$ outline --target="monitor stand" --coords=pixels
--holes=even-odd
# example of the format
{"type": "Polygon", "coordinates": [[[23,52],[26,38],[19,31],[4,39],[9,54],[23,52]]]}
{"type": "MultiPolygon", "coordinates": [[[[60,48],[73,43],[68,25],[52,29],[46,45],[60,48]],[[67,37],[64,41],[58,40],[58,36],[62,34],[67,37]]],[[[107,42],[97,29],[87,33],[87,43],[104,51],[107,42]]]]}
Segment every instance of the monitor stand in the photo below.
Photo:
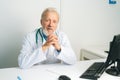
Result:
{"type": "Polygon", "coordinates": [[[106,74],[107,73],[111,75],[118,76],[120,77],[120,72],[118,68],[114,66],[112,66],[112,67],[106,70],[106,74]]]}

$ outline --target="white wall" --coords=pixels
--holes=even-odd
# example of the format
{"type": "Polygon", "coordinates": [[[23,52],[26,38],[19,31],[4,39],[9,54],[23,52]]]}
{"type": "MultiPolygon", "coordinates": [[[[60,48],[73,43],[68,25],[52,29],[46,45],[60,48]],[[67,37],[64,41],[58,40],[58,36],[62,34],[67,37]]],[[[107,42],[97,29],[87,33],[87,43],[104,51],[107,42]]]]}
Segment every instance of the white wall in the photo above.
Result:
{"type": "Polygon", "coordinates": [[[77,55],[78,59],[79,59],[80,48],[86,45],[94,45],[108,44],[111,39],[112,39],[114,34],[118,34],[120,31],[120,22],[119,24],[120,18],[120,0],[116,0],[117,2],[117,4],[113,5],[108,4],[108,0],[4,0],[0,0],[0,68],[5,67],[10,67],[17,66],[17,57],[20,52],[20,51],[22,44],[21,45],[23,35],[27,33],[32,31],[39,26],[39,23],[40,15],[44,8],[54,6],[52,7],[56,7],[61,14],[61,29],[63,29],[67,34],[69,38],[73,48],[77,55]],[[61,4],[61,9],[60,10],[60,6],[61,4]]]}
{"type": "Polygon", "coordinates": [[[70,40],[73,48],[77,55],[78,59],[79,59],[80,50],[83,46],[90,45],[101,45],[105,44],[109,45],[109,43],[112,39],[114,34],[120,34],[120,0],[116,0],[117,2],[117,4],[111,5],[113,4],[109,4],[109,0],[62,0],[61,5],[61,14],[62,12],[61,19],[61,25],[62,29],[66,32],[69,37],[70,40]]]}
{"type": "Polygon", "coordinates": [[[22,39],[24,34],[25,34],[32,31],[40,25],[39,21],[41,16],[41,12],[47,7],[55,7],[60,13],[60,0],[0,0],[0,68],[10,67],[17,66],[17,58],[21,48],[22,44],[21,44],[23,39],[22,39]]]}

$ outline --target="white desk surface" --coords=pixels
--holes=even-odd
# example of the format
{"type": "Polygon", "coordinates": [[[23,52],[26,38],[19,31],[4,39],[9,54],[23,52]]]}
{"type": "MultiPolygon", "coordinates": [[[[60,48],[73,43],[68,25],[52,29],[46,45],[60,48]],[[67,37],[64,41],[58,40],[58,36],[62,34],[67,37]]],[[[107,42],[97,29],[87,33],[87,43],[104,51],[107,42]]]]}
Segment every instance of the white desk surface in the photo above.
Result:
{"type": "MultiPolygon", "coordinates": [[[[70,77],[71,79],[72,80],[88,80],[86,79],[79,78],[79,77],[93,62],[100,61],[98,62],[102,61],[106,61],[102,59],[103,60],[97,60],[81,61],[77,62],[75,65],[71,65],[57,64],[50,64],[38,65],[33,67],[29,69],[26,69],[22,70],[24,69],[14,68],[10,68],[0,69],[0,80],[58,80],[58,77],[61,75],[66,75],[70,77]],[[21,79],[17,79],[18,75],[21,79]]],[[[120,80],[120,77],[118,77],[112,76],[104,72],[103,75],[97,80],[120,80]]]]}

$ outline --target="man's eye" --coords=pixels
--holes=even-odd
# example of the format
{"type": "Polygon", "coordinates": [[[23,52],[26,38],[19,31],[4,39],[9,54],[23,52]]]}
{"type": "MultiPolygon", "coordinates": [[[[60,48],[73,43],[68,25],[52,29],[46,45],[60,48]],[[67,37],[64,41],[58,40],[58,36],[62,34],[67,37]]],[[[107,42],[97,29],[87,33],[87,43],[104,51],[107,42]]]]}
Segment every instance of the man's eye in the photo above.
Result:
{"type": "Polygon", "coordinates": [[[57,21],[53,21],[53,23],[57,23],[57,21]]]}
{"type": "Polygon", "coordinates": [[[50,20],[45,20],[47,22],[50,20]]]}

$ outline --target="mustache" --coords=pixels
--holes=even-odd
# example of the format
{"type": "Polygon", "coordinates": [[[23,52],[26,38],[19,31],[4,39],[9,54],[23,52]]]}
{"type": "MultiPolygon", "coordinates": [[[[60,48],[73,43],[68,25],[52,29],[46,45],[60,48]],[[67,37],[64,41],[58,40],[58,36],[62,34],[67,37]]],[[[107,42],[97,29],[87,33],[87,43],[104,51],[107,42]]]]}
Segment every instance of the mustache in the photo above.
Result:
{"type": "Polygon", "coordinates": [[[48,29],[54,29],[50,26],[48,27],[46,28],[48,29]]]}
{"type": "Polygon", "coordinates": [[[54,33],[54,30],[51,28],[44,28],[43,31],[43,33],[47,36],[54,33]],[[49,30],[53,30],[53,32],[51,33],[49,33],[49,30]]]}

